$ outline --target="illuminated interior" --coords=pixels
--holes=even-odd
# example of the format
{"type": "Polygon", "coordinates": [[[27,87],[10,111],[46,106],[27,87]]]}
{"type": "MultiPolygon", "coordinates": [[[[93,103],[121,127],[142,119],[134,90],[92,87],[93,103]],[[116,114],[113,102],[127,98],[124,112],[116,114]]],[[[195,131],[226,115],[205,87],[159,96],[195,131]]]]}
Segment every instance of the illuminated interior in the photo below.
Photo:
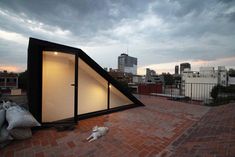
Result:
{"type": "Polygon", "coordinates": [[[43,51],[43,72],[42,77],[43,75],[42,82],[42,122],[51,122],[73,117],[74,113],[74,87],[70,85],[74,83],[74,71],[75,59],[74,55],[56,52],[52,53],[52,52],[43,51]]]}
{"type": "Polygon", "coordinates": [[[118,90],[113,86],[111,84],[110,89],[110,108],[113,108],[127,105],[132,104],[133,104],[133,102],[118,90]]]}
{"type": "MultiPolygon", "coordinates": [[[[50,122],[67,119],[68,118],[74,117],[74,86],[71,85],[74,84],[75,70],[75,55],[58,52],[54,52],[44,51],[43,54],[42,95],[42,122],[50,122]]],[[[104,110],[108,109],[108,87],[110,90],[110,108],[120,107],[126,105],[134,103],[131,101],[111,84],[108,86],[108,81],[105,79],[80,58],[78,60],[78,115],[104,110]]]]}
{"type": "Polygon", "coordinates": [[[78,114],[82,114],[92,112],[103,110],[107,109],[107,95],[108,82],[101,76],[89,66],[81,59],[79,59],[78,80],[78,114]]]}

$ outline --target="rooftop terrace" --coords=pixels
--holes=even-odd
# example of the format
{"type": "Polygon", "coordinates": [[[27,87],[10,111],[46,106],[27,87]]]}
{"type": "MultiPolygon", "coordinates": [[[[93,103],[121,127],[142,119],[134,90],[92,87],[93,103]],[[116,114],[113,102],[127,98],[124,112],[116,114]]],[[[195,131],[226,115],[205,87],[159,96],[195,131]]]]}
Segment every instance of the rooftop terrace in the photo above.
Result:
{"type": "Polygon", "coordinates": [[[26,157],[30,156],[41,157],[90,156],[110,156],[114,157],[123,156],[180,156],[201,156],[205,155],[212,156],[230,156],[235,155],[235,127],[235,104],[231,104],[219,107],[210,108],[210,107],[188,104],[180,102],[172,101],[153,96],[137,96],[146,106],[127,110],[97,117],[79,121],[75,130],[71,131],[57,132],[54,128],[35,131],[32,138],[21,141],[15,141],[0,151],[0,157],[4,156],[26,157]],[[96,125],[108,126],[110,130],[105,136],[91,143],[87,142],[86,138],[90,135],[92,127],[96,125]]]}

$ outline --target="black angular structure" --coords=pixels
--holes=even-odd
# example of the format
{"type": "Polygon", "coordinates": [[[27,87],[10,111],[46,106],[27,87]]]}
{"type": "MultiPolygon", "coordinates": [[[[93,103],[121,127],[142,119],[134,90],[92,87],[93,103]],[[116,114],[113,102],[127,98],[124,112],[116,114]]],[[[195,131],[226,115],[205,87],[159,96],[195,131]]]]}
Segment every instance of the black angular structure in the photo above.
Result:
{"type": "Polygon", "coordinates": [[[76,122],[81,119],[87,118],[113,112],[140,106],[145,106],[124,87],[115,80],[101,67],[84,52],[80,49],[67,46],[46,41],[33,38],[30,38],[28,48],[28,75],[29,79],[28,90],[28,96],[29,110],[39,122],[45,125],[59,123],[76,122]]]}

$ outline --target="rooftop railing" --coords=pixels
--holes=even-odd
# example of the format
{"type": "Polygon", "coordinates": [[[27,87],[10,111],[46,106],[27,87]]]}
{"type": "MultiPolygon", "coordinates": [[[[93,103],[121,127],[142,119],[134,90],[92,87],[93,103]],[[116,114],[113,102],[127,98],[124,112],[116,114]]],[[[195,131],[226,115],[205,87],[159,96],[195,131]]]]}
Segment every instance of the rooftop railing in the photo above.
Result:
{"type": "Polygon", "coordinates": [[[218,101],[223,101],[226,99],[234,97],[235,99],[235,91],[231,90],[233,92],[225,92],[225,87],[221,86],[217,86],[219,85],[216,83],[175,83],[177,84],[167,85],[162,85],[162,91],[151,93],[151,95],[161,96],[166,97],[172,100],[183,101],[189,103],[205,105],[206,104],[211,104],[217,101],[217,103],[221,103],[218,101]],[[215,98],[212,97],[212,92],[214,87],[218,88],[213,92],[217,92],[217,97],[215,98]]]}

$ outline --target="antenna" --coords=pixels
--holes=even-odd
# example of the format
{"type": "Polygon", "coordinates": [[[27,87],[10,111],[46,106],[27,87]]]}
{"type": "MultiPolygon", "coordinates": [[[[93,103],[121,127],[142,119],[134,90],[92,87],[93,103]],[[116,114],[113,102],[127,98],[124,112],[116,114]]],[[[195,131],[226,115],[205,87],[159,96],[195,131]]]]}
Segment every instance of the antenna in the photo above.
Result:
{"type": "Polygon", "coordinates": [[[128,46],[127,44],[127,55],[129,55],[129,51],[128,46]]]}

